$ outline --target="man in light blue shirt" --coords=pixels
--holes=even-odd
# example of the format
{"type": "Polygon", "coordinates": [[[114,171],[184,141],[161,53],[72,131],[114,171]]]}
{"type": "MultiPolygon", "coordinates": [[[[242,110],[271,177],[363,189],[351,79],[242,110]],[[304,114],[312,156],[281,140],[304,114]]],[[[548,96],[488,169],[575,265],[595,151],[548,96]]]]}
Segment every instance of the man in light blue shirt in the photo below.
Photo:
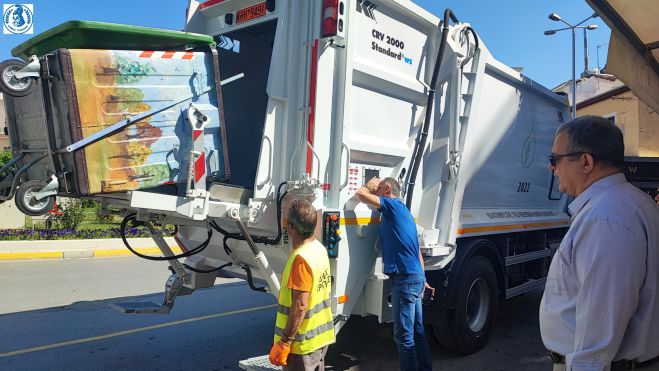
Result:
{"type": "Polygon", "coordinates": [[[558,177],[560,191],[576,197],[569,207],[572,223],[553,259],[550,267],[545,290],[540,306],[540,326],[543,342],[551,354],[555,370],[627,370],[636,369],[659,370],[659,209],[648,195],[627,182],[622,172],[624,164],[624,145],[621,131],[606,119],[593,116],[582,116],[560,127],[555,137],[549,167],[558,177]]]}

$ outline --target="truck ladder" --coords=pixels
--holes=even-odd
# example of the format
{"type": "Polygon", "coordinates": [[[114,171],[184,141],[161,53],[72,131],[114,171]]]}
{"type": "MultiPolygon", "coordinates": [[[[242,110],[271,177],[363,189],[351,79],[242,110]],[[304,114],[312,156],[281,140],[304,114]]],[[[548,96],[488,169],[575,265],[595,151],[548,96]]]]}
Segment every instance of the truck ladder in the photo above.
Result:
{"type": "MultiPolygon", "coordinates": [[[[436,220],[448,220],[447,225],[451,226],[453,220],[459,218],[459,210],[454,210],[454,203],[462,204],[462,194],[456,194],[458,176],[461,158],[470,119],[472,106],[477,87],[484,71],[483,63],[480,49],[476,49],[471,59],[468,71],[463,71],[464,65],[459,67],[460,71],[456,71],[453,83],[459,93],[453,100],[449,120],[449,156],[448,171],[441,181],[442,185],[439,196],[443,200],[450,200],[450,202],[440,202],[436,220]],[[466,81],[466,88],[463,88],[463,76],[466,81]]],[[[446,246],[456,239],[449,233],[455,233],[448,228],[441,228],[438,247],[423,248],[422,253],[427,256],[435,256],[441,250],[441,246],[446,246]]]]}

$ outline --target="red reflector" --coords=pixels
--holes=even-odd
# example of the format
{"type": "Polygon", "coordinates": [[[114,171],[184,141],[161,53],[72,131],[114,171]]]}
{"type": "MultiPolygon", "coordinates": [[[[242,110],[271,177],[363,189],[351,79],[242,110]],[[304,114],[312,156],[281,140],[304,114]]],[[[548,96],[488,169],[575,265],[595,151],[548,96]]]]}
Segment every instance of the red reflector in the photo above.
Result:
{"type": "Polygon", "coordinates": [[[338,11],[338,0],[325,0],[323,4],[322,23],[322,27],[321,31],[322,37],[328,37],[337,35],[338,11]]]}
{"type": "Polygon", "coordinates": [[[202,9],[222,2],[226,0],[210,0],[205,2],[201,4],[200,4],[199,8],[202,9]]]}
{"type": "Polygon", "coordinates": [[[330,186],[332,186],[328,183],[324,183],[320,185],[320,188],[325,191],[326,191],[330,190],[330,186]]]}
{"type": "Polygon", "coordinates": [[[205,153],[201,153],[200,157],[196,160],[194,167],[195,171],[195,182],[198,182],[201,178],[201,177],[205,175],[206,168],[205,163],[205,153]]]}

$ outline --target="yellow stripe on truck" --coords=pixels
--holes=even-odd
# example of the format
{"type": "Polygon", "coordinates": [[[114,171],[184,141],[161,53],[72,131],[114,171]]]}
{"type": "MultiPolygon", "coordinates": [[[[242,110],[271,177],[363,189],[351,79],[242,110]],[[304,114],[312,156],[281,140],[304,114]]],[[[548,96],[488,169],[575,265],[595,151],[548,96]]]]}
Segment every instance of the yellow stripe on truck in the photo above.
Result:
{"type": "Polygon", "coordinates": [[[375,217],[370,217],[348,218],[341,218],[340,224],[343,225],[362,225],[375,224],[380,223],[380,221],[379,216],[375,217]]]}
{"type": "MultiPolygon", "coordinates": [[[[369,217],[347,218],[341,218],[340,223],[342,225],[361,225],[378,224],[380,223],[380,219],[379,214],[378,216],[373,217],[369,217]]],[[[415,223],[416,222],[416,218],[414,218],[415,223]]]]}
{"type": "Polygon", "coordinates": [[[544,222],[530,223],[514,224],[506,225],[484,226],[461,228],[458,229],[458,234],[466,234],[488,232],[501,231],[508,230],[527,229],[545,227],[565,226],[569,226],[570,222],[568,221],[556,221],[554,222],[544,222]]]}

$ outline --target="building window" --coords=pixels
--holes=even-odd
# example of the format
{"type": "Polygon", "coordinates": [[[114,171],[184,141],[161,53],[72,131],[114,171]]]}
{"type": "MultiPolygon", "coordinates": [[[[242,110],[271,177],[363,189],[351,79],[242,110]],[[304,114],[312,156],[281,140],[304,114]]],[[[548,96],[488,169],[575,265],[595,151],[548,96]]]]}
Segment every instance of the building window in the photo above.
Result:
{"type": "Polygon", "coordinates": [[[608,120],[615,125],[617,120],[616,121],[616,116],[618,116],[614,113],[610,113],[612,114],[603,115],[602,117],[603,117],[608,120]]]}

